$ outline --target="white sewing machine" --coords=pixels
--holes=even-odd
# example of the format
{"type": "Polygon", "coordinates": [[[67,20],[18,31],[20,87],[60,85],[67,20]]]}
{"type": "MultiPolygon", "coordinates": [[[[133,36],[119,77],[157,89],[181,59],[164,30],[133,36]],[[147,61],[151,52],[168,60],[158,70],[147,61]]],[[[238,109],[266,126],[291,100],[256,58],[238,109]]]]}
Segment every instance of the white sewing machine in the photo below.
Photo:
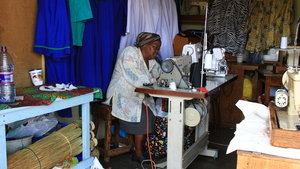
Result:
{"type": "Polygon", "coordinates": [[[266,61],[272,61],[277,62],[278,60],[279,54],[279,50],[281,49],[277,48],[272,48],[268,50],[266,55],[263,55],[263,60],[266,61]]]}
{"type": "Polygon", "coordinates": [[[219,76],[224,77],[228,72],[228,68],[227,63],[225,57],[225,49],[223,48],[213,48],[213,54],[206,54],[204,60],[204,68],[206,72],[205,72],[207,76],[219,76]]]}
{"type": "Polygon", "coordinates": [[[280,128],[291,130],[297,130],[297,129],[296,125],[300,125],[299,117],[300,109],[300,94],[299,96],[300,90],[300,69],[298,68],[289,68],[284,74],[282,80],[283,85],[288,89],[288,100],[288,104],[287,111],[277,111],[277,115],[279,120],[279,124],[280,128]]]}
{"type": "Polygon", "coordinates": [[[185,45],[184,46],[182,52],[183,55],[190,55],[192,58],[192,63],[198,63],[200,58],[201,58],[202,47],[201,43],[192,44],[190,43],[185,45]]]}

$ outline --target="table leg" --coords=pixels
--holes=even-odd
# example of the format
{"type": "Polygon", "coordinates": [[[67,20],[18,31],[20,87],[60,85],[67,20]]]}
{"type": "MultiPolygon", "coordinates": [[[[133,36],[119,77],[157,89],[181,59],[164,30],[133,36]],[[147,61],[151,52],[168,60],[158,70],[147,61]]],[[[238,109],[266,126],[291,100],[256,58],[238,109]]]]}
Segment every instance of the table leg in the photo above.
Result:
{"type": "Polygon", "coordinates": [[[6,147],[6,140],[5,125],[0,125],[0,147],[3,147],[1,148],[2,153],[0,153],[0,157],[2,165],[1,163],[0,168],[1,169],[7,169],[7,157],[6,150],[7,152],[6,147]]]}
{"type": "Polygon", "coordinates": [[[168,147],[167,164],[167,168],[176,169],[180,169],[182,168],[182,164],[183,148],[183,142],[184,122],[184,101],[183,99],[174,97],[175,98],[170,97],[172,98],[169,98],[169,103],[168,124],[168,147]]]}
{"type": "Polygon", "coordinates": [[[255,74],[253,78],[252,91],[252,101],[257,101],[257,98],[259,94],[258,91],[259,85],[259,81],[258,83],[259,79],[259,75],[257,71],[255,71],[255,74]]]}
{"type": "Polygon", "coordinates": [[[270,100],[270,91],[271,81],[271,77],[266,76],[265,87],[265,96],[264,103],[267,107],[270,100]]]}
{"type": "Polygon", "coordinates": [[[88,103],[83,103],[81,109],[82,107],[82,144],[83,150],[82,154],[83,160],[88,159],[90,156],[90,123],[90,104],[88,103]]]}

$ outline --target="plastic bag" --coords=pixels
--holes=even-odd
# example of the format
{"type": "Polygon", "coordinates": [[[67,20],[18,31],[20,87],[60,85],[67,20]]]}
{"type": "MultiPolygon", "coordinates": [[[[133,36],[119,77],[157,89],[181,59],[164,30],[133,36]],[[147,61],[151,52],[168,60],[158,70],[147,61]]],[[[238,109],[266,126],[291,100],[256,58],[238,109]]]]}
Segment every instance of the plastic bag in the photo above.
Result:
{"type": "MultiPolygon", "coordinates": [[[[20,121],[23,123],[18,122],[15,123],[20,124],[20,126],[16,128],[13,128],[9,130],[6,137],[9,138],[20,138],[32,135],[34,135],[34,137],[38,137],[43,135],[54,127],[58,124],[58,120],[55,118],[53,113],[49,113],[44,115],[38,116],[24,120],[20,121]]],[[[15,126],[14,124],[10,124],[7,126],[15,126]]]]}

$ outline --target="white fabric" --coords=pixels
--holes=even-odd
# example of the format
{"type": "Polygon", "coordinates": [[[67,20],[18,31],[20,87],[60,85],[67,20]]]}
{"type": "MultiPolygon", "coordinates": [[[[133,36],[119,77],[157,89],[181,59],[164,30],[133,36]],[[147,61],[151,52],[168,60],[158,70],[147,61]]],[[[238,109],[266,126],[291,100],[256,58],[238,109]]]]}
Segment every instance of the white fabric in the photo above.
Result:
{"type": "Polygon", "coordinates": [[[269,111],[268,107],[267,107],[262,104],[240,100],[235,104],[244,114],[245,118],[242,122],[236,125],[236,130],[235,135],[228,146],[226,154],[230,153],[237,150],[241,150],[257,152],[278,156],[289,158],[300,159],[300,149],[284,148],[272,146],[270,145],[269,128],[269,111]]]}
{"type": "Polygon", "coordinates": [[[76,87],[71,84],[65,84],[61,83],[63,84],[56,84],[56,85],[55,87],[50,85],[51,86],[40,86],[39,90],[44,91],[69,91],[75,89],[77,89],[77,87],[76,87]]]}
{"type": "Polygon", "coordinates": [[[127,21],[126,36],[121,37],[119,50],[118,57],[125,47],[133,45],[135,41],[138,34],[142,32],[149,32],[159,34],[161,37],[161,42],[162,42],[160,50],[160,55],[163,60],[170,57],[174,57],[173,46],[173,40],[176,35],[179,32],[178,27],[177,13],[176,6],[174,0],[128,0],[128,8],[127,21]]]}
{"type": "Polygon", "coordinates": [[[99,161],[96,157],[94,157],[93,164],[90,168],[91,169],[104,169],[100,162],[99,161]]]}

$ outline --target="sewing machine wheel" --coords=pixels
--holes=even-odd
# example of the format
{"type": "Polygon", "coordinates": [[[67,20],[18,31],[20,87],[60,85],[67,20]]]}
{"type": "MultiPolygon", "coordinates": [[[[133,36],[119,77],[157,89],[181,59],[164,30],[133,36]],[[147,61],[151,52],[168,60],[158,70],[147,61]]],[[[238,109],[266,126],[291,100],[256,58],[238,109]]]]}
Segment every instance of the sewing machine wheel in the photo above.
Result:
{"type": "Polygon", "coordinates": [[[170,59],[166,59],[168,60],[163,61],[161,65],[161,69],[164,71],[162,72],[169,73],[173,70],[174,66],[174,64],[172,60],[170,59]]]}
{"type": "Polygon", "coordinates": [[[278,107],[286,107],[288,104],[288,93],[283,89],[278,89],[275,94],[275,105],[278,107]]]}

